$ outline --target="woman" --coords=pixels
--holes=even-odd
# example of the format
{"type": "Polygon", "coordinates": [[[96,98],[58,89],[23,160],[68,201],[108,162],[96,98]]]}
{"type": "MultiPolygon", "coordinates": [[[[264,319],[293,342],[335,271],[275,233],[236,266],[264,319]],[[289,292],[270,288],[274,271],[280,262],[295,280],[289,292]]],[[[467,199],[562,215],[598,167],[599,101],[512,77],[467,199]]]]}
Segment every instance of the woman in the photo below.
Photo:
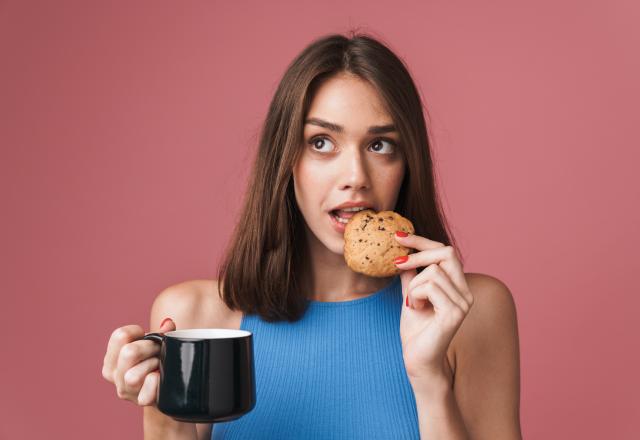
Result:
{"type": "Polygon", "coordinates": [[[113,331],[104,361],[103,376],[116,385],[118,396],[144,407],[144,438],[216,439],[221,438],[324,438],[521,439],[519,420],[519,351],[516,312],[510,291],[499,279],[479,273],[464,273],[438,202],[427,134],[419,93],[403,63],[384,45],[367,35],[333,35],[313,41],[288,67],[269,108],[242,213],[218,274],[218,281],[194,280],[171,286],[157,296],[151,310],[150,331],[168,331],[178,328],[240,328],[253,331],[256,368],[257,402],[255,409],[237,420],[214,425],[180,423],[159,412],[155,406],[158,383],[158,346],[150,341],[136,340],[145,334],[141,326],[129,325],[113,331]],[[399,276],[375,278],[351,271],[343,258],[344,222],[352,213],[341,209],[355,206],[395,211],[413,221],[415,234],[396,238],[398,243],[413,250],[406,261],[398,261],[399,276]]]}

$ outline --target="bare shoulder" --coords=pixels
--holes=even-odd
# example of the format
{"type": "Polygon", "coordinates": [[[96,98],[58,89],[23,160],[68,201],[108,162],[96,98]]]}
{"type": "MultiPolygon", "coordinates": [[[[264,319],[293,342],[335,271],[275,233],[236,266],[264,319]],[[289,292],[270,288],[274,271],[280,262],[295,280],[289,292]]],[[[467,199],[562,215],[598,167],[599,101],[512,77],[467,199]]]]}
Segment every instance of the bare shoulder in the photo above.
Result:
{"type": "Polygon", "coordinates": [[[511,292],[505,283],[499,279],[490,275],[481,273],[465,273],[465,277],[470,290],[474,297],[474,303],[472,310],[478,305],[477,312],[483,313],[498,312],[515,312],[515,303],[511,292]]]}
{"type": "Polygon", "coordinates": [[[459,330],[458,347],[462,348],[464,343],[474,343],[473,338],[483,334],[493,326],[503,326],[516,322],[516,308],[513,296],[507,285],[499,279],[490,275],[481,273],[465,273],[467,284],[474,298],[473,306],[463,322],[459,330]]]}
{"type": "Polygon", "coordinates": [[[465,274],[468,286],[474,298],[473,305],[461,325],[452,342],[455,357],[454,384],[454,392],[464,420],[472,438],[521,438],[519,415],[520,377],[519,342],[516,306],[512,293],[505,283],[493,276],[477,273],[465,274]]]}
{"type": "MultiPolygon", "coordinates": [[[[219,295],[217,280],[198,279],[181,282],[167,287],[157,295],[151,308],[150,319],[150,331],[158,331],[160,324],[164,318],[169,317],[175,322],[177,329],[198,328],[232,328],[236,329],[240,327],[242,312],[230,310],[219,295]]],[[[214,425],[196,423],[197,439],[209,439],[214,425]]]]}
{"type": "Polygon", "coordinates": [[[151,309],[151,329],[157,329],[164,318],[168,317],[172,318],[178,328],[239,328],[241,316],[241,312],[229,309],[219,295],[217,280],[196,279],[182,282],[169,286],[157,295],[151,309]],[[237,327],[233,326],[237,323],[237,327]]]}

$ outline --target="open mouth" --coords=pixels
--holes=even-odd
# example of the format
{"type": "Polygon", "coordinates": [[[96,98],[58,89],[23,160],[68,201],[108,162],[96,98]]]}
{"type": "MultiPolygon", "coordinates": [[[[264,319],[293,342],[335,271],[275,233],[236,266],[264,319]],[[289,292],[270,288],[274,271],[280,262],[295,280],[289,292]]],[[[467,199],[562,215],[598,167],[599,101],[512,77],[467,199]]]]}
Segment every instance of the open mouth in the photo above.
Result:
{"type": "Polygon", "coordinates": [[[352,217],[358,212],[363,210],[372,209],[368,207],[364,207],[360,208],[351,208],[339,210],[334,210],[330,211],[330,215],[340,224],[346,225],[351,217],[352,217]]]}

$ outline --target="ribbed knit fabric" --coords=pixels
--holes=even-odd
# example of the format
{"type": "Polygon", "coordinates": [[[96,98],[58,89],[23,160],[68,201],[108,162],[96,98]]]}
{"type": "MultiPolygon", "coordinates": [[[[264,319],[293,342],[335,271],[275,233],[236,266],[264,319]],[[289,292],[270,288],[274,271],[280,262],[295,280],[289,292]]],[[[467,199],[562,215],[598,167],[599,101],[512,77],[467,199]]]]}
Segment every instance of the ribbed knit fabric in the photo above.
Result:
{"type": "Polygon", "coordinates": [[[414,395],[406,374],[402,353],[399,327],[402,299],[400,277],[396,276],[386,287],[366,297],[354,300],[337,302],[323,302],[311,301],[303,318],[295,323],[284,322],[272,323],[265,322],[256,315],[244,315],[240,327],[253,333],[255,371],[256,375],[256,405],[252,411],[235,420],[214,425],[211,439],[276,439],[280,440],[293,439],[309,440],[320,439],[419,439],[418,422],[414,395]]]}

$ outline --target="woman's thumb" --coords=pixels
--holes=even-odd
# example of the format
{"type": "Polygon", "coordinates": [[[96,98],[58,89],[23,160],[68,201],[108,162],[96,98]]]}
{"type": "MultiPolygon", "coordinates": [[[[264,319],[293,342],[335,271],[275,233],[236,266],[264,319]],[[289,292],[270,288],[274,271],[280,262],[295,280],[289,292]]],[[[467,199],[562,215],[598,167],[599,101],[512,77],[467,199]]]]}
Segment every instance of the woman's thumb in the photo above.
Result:
{"type": "Polygon", "coordinates": [[[164,333],[175,330],[176,326],[174,322],[171,318],[167,317],[161,322],[159,332],[164,333]]]}

